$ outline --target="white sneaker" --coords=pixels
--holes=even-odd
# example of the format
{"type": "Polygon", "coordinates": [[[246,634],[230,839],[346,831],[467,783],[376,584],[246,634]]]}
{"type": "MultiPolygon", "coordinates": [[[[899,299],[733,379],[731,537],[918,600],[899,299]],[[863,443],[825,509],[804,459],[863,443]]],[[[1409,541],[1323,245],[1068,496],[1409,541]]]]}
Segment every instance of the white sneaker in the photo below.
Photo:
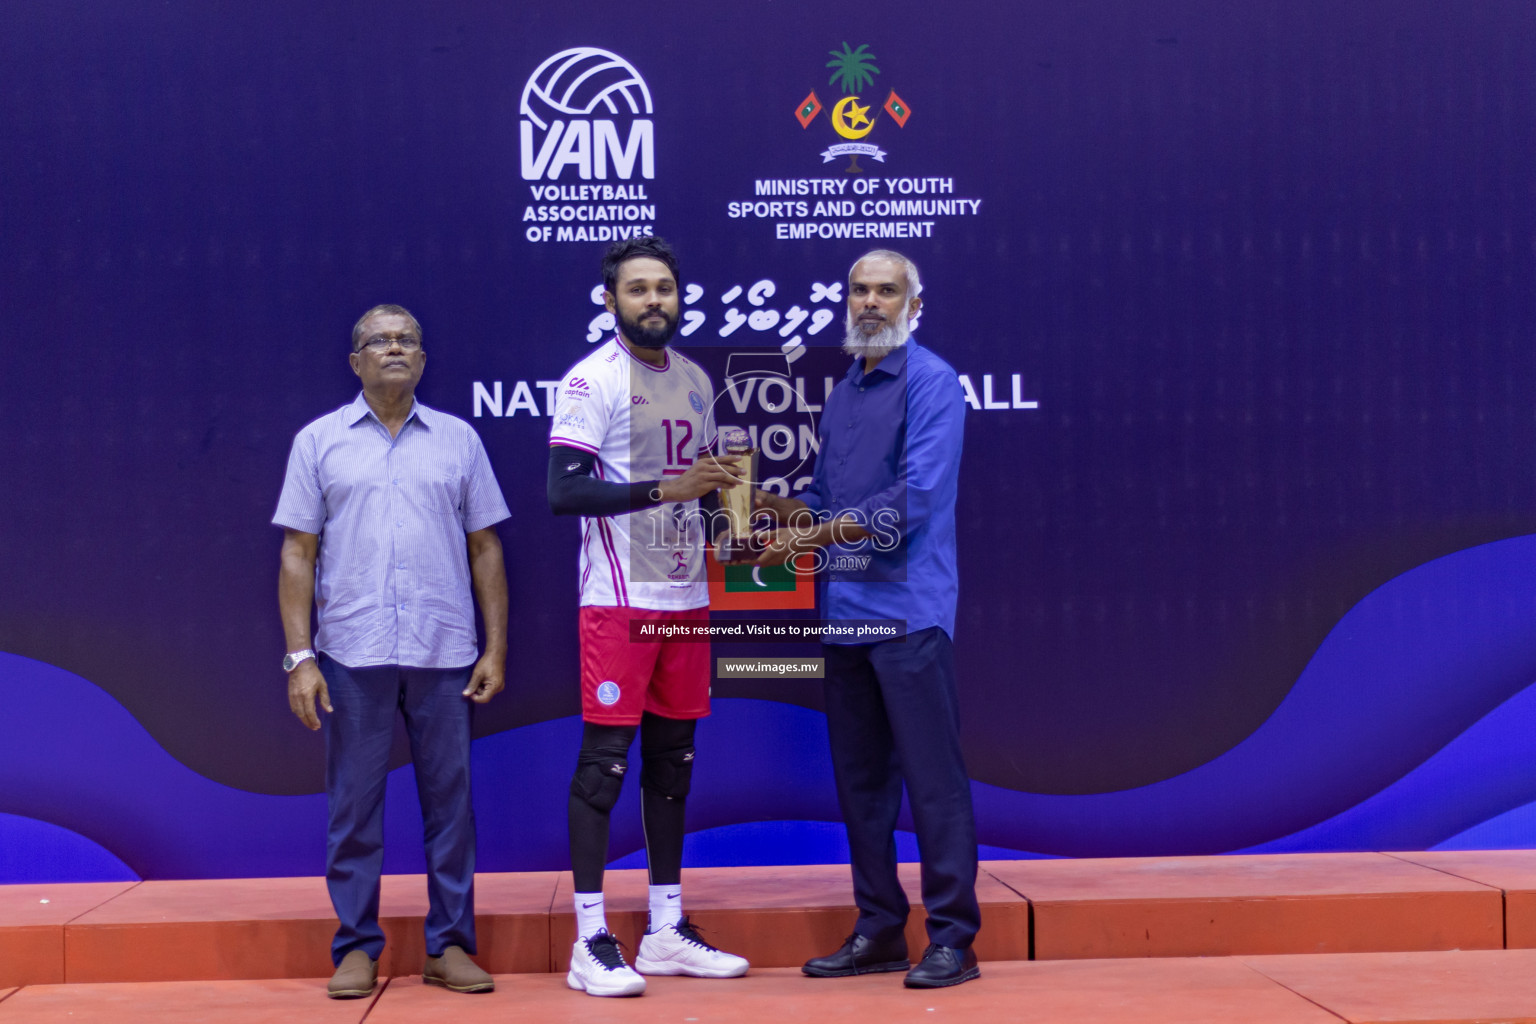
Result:
{"type": "Polygon", "coordinates": [[[685,917],[675,925],[668,924],[653,933],[647,933],[641,940],[635,966],[640,973],[651,975],[684,975],[703,978],[732,978],[746,974],[750,964],[745,958],[719,950],[705,941],[685,917]]]}
{"type": "Polygon", "coordinates": [[[570,988],[595,996],[630,996],[643,994],[646,987],[645,979],[627,965],[615,937],[605,930],[586,940],[578,939],[573,948],[567,983],[570,988]]]}

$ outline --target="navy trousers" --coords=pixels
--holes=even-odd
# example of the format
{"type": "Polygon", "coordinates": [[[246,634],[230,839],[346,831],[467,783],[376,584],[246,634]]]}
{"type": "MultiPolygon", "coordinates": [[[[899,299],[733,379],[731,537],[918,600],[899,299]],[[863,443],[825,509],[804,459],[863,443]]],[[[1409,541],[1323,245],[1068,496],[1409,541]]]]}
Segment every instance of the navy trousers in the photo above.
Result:
{"type": "Polygon", "coordinates": [[[331,950],[337,965],[352,950],[361,949],[376,961],[385,945],[378,919],[383,843],[383,805],[395,715],[402,712],[410,741],[423,820],[428,877],[429,910],[425,922],[426,952],[435,957],[451,944],[476,953],[473,890],[475,835],[470,782],[470,701],[462,695],[472,668],[442,670],[391,666],[349,668],[322,654],[318,660],[329,690],[334,713],[322,716],[326,743],[326,779],[328,803],[327,886],[340,923],[331,950]]]}
{"type": "Polygon", "coordinates": [[[904,782],[916,829],[921,863],[921,888],[930,941],[955,948],[969,948],[981,922],[975,891],[978,861],[972,800],[960,743],[957,689],[951,640],[941,627],[930,627],[899,640],[867,645],[825,645],[825,701],[835,781],[848,835],[855,897],[859,912],[856,933],[881,941],[904,929],[910,907],[898,877],[894,835],[904,782]]]}

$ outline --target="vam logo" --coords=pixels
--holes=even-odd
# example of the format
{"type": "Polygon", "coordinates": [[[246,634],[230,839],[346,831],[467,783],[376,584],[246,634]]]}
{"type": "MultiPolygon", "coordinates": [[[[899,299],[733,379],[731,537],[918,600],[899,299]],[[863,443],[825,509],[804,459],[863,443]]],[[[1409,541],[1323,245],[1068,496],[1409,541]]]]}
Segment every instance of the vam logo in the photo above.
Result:
{"type": "Polygon", "coordinates": [[[555,54],[540,65],[526,82],[520,105],[521,172],[523,179],[557,181],[572,167],[581,180],[630,179],[637,173],[646,180],[655,178],[653,106],[648,88],[636,69],[626,60],[611,52],[593,47],[577,47],[555,54]]]}

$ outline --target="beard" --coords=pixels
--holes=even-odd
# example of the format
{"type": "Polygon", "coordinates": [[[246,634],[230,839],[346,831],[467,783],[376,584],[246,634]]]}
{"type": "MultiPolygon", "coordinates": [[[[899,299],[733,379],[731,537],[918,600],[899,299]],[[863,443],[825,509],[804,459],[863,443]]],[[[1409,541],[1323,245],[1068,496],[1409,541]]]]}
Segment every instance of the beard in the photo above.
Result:
{"type": "Polygon", "coordinates": [[[910,329],[905,315],[897,322],[886,324],[873,334],[867,334],[862,330],[853,316],[849,314],[845,319],[845,336],[842,346],[844,352],[853,357],[879,359],[905,344],[910,336],[910,329]]]}
{"type": "Polygon", "coordinates": [[[642,319],[633,319],[619,318],[620,327],[625,338],[637,346],[649,349],[665,348],[677,330],[677,320],[667,315],[665,311],[658,311],[665,323],[658,325],[642,325],[642,319]]]}

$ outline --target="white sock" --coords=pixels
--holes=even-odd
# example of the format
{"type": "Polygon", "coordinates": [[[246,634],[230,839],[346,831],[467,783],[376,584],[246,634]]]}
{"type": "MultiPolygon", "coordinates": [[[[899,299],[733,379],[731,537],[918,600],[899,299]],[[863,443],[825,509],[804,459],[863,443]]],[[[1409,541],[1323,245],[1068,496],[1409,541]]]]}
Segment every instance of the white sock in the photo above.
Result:
{"type": "Polygon", "coordinates": [[[590,939],[601,931],[607,931],[603,893],[578,893],[573,893],[573,900],[579,941],[590,939]]]}
{"type": "Polygon", "coordinates": [[[653,933],[669,924],[675,925],[682,920],[681,893],[680,883],[670,885],[649,885],[649,923],[648,932],[653,933]]]}

